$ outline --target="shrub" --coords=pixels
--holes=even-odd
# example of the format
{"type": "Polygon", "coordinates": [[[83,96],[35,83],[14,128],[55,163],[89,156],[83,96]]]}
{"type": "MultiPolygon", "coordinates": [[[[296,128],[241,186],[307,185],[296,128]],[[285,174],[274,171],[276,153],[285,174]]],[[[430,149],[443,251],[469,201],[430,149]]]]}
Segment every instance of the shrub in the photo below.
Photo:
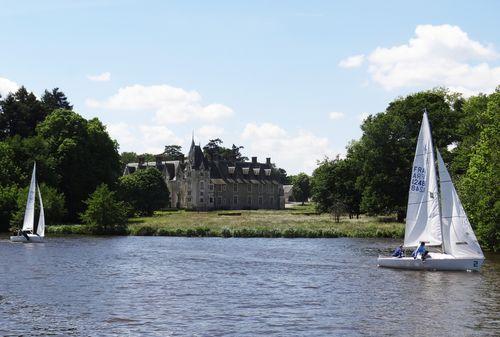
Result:
{"type": "Polygon", "coordinates": [[[81,214],[81,219],[89,228],[93,234],[127,234],[126,220],[127,218],[126,214],[127,212],[124,202],[117,200],[115,193],[109,189],[107,185],[101,184],[84,203],[88,206],[85,212],[81,214]]]}
{"type": "Polygon", "coordinates": [[[18,188],[15,186],[8,186],[4,187],[0,186],[0,232],[7,231],[13,215],[17,211],[18,207],[17,199],[18,197],[18,188]]]}

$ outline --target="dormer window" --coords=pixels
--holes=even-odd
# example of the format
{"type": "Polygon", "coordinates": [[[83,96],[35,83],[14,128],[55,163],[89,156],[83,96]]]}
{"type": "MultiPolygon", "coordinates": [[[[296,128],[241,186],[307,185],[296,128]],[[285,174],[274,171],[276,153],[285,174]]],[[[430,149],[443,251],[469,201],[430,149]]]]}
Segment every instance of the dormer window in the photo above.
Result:
{"type": "Polygon", "coordinates": [[[235,167],[234,166],[230,166],[229,168],[228,166],[228,170],[229,174],[234,174],[235,171],[235,167]]]}
{"type": "Polygon", "coordinates": [[[254,175],[259,175],[260,171],[260,168],[255,168],[253,169],[254,175]]]}
{"type": "Polygon", "coordinates": [[[243,174],[246,175],[248,175],[249,171],[249,168],[243,168],[242,171],[243,169],[243,174]]]}
{"type": "Polygon", "coordinates": [[[265,170],[265,175],[268,176],[272,175],[271,174],[271,169],[265,169],[264,172],[265,170]]]}

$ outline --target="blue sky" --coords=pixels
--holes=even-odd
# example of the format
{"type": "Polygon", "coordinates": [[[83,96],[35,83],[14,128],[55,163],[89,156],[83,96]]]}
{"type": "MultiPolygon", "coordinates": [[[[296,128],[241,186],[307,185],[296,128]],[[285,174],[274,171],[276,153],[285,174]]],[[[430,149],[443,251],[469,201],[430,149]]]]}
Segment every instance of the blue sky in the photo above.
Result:
{"type": "Polygon", "coordinates": [[[271,156],[275,163],[292,173],[313,171],[317,159],[343,153],[348,142],[361,136],[359,125],[364,115],[382,111],[395,97],[419,90],[444,85],[468,95],[492,91],[500,82],[500,25],[498,21],[500,3],[495,1],[378,1],[77,1],[1,1],[0,18],[0,91],[3,95],[22,84],[39,95],[46,88],[59,87],[66,93],[78,112],[88,118],[97,116],[106,124],[112,136],[120,142],[120,151],[158,152],[167,144],[189,145],[193,129],[196,141],[203,144],[210,138],[221,137],[227,147],[233,143],[245,146],[245,155],[271,156]]]}

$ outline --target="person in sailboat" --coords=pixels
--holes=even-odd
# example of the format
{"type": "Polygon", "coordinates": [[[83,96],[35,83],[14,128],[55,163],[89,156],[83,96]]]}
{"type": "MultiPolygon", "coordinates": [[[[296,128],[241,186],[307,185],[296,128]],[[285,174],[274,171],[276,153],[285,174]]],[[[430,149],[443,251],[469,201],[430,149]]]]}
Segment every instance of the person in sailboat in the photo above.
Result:
{"type": "Polygon", "coordinates": [[[404,255],[403,245],[399,245],[394,251],[392,255],[394,257],[402,258],[404,255]]]}
{"type": "Polygon", "coordinates": [[[28,234],[30,234],[30,233],[29,231],[25,231],[21,230],[20,232],[22,236],[23,235],[26,239],[28,241],[30,240],[28,234]]]}
{"type": "Polygon", "coordinates": [[[422,261],[426,261],[425,260],[427,257],[429,252],[427,251],[425,246],[425,242],[422,241],[417,249],[412,253],[412,256],[415,260],[420,253],[422,261]]]}

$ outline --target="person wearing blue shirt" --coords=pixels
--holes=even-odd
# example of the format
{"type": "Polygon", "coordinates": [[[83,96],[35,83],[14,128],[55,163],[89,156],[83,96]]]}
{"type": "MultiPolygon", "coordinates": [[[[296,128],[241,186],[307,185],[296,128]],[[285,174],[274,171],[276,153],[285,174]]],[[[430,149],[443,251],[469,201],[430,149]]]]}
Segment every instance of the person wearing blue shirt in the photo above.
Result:
{"type": "Polygon", "coordinates": [[[425,261],[426,257],[427,259],[428,252],[425,247],[425,242],[421,242],[418,248],[412,253],[412,257],[415,259],[417,258],[418,254],[421,254],[422,261],[425,261]]]}
{"type": "Polygon", "coordinates": [[[403,245],[401,245],[395,249],[392,255],[394,257],[402,258],[404,256],[403,245]]]}

